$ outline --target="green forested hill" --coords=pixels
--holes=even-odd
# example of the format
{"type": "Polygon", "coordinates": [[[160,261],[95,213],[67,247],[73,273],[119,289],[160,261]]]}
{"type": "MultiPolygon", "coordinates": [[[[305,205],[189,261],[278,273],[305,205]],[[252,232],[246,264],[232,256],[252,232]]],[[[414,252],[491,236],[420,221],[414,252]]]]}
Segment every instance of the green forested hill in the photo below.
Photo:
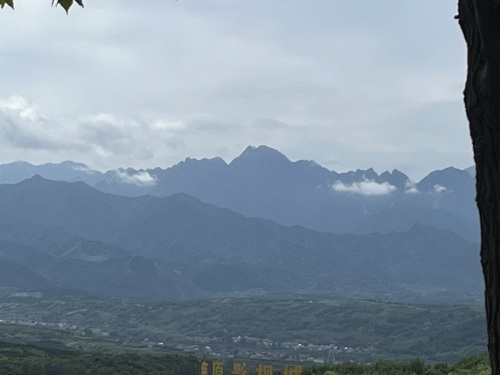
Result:
{"type": "Polygon", "coordinates": [[[360,300],[268,299],[246,298],[229,298],[191,301],[169,301],[141,303],[129,302],[107,298],[69,297],[62,299],[11,298],[0,299],[0,320],[7,321],[15,316],[19,322],[28,322],[33,325],[16,325],[0,330],[0,339],[22,342],[36,342],[48,337],[33,330],[42,328],[40,324],[60,325],[74,337],[59,336],[55,338],[73,348],[81,347],[88,350],[99,350],[103,347],[118,349],[129,348],[142,348],[164,352],[178,352],[205,355],[230,355],[237,349],[241,358],[259,355],[282,361],[298,359],[311,362],[315,359],[345,361],[374,362],[380,359],[406,359],[418,357],[431,362],[456,361],[466,356],[486,350],[486,340],[484,314],[481,306],[419,305],[388,303],[360,300]],[[95,339],[101,340],[95,345],[95,339]]]}
{"type": "Polygon", "coordinates": [[[12,375],[110,375],[126,374],[135,375],[141,374],[156,375],[194,375],[198,373],[198,361],[195,357],[167,356],[141,355],[133,353],[105,353],[51,350],[28,346],[0,343],[0,373],[12,375]]]}

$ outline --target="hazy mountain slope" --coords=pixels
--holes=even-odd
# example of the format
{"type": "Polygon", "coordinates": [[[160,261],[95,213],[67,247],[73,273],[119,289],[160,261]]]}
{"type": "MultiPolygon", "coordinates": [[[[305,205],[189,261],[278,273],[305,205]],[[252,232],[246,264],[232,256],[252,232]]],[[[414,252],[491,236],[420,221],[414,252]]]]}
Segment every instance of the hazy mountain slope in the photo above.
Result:
{"type": "Polygon", "coordinates": [[[39,274],[33,271],[19,263],[10,262],[3,259],[0,262],[0,287],[9,287],[16,288],[20,290],[39,290],[49,285],[49,282],[39,274]]]}
{"type": "Polygon", "coordinates": [[[477,208],[474,197],[476,193],[475,186],[475,180],[471,176],[469,172],[450,167],[443,170],[432,172],[418,183],[417,187],[422,194],[426,193],[434,198],[432,202],[433,207],[437,207],[444,210],[454,213],[463,217],[477,220],[477,208]]]}
{"type": "Polygon", "coordinates": [[[102,172],[90,169],[86,164],[69,161],[65,161],[57,164],[49,163],[39,165],[35,165],[22,161],[18,161],[12,163],[0,165],[0,183],[17,183],[30,178],[37,174],[42,176],[47,179],[62,181],[82,181],[92,185],[102,178],[102,172]]]}
{"type": "Polygon", "coordinates": [[[416,224],[424,223],[435,228],[453,232],[466,239],[476,242],[479,238],[479,229],[478,224],[470,220],[467,220],[457,214],[452,213],[441,208],[428,209],[424,206],[416,204],[410,200],[400,199],[386,204],[382,206],[376,211],[366,215],[357,228],[352,231],[356,233],[365,234],[374,232],[387,233],[393,231],[404,231],[416,224]]]}
{"type": "Polygon", "coordinates": [[[421,226],[402,233],[340,236],[299,227],[285,227],[268,220],[247,218],[232,211],[204,203],[183,193],[161,199],[150,196],[131,198],[103,193],[84,184],[48,181],[38,176],[18,184],[0,186],[0,240],[9,240],[36,248],[47,257],[43,262],[33,262],[10,254],[7,246],[0,256],[33,270],[53,284],[87,291],[134,298],[183,298],[232,293],[262,294],[271,293],[302,293],[326,295],[339,294],[403,299],[412,296],[442,295],[455,296],[478,295],[482,287],[476,246],[451,233],[421,226]],[[16,219],[16,226],[3,225],[12,218],[16,219]],[[26,236],[19,235],[15,228],[22,228],[26,236]],[[35,241],[38,237],[43,239],[38,248],[35,241]]]}
{"type": "Polygon", "coordinates": [[[92,238],[105,239],[119,231],[125,220],[131,216],[136,208],[151,198],[145,197],[131,199],[126,197],[102,193],[82,182],[72,183],[49,181],[37,175],[18,184],[0,184],[0,221],[2,216],[11,217],[25,223],[52,230],[58,234],[65,233],[72,235],[92,238]]]}

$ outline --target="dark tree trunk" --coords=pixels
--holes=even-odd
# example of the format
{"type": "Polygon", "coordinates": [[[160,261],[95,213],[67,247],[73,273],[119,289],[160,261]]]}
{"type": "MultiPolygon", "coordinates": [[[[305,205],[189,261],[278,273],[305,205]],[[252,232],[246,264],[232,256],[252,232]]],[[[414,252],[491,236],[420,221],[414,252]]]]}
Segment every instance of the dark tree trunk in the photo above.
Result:
{"type": "Polygon", "coordinates": [[[493,375],[500,375],[500,0],[459,0],[459,22],[467,44],[468,52],[468,65],[467,80],[464,93],[465,106],[469,122],[476,167],[476,182],[477,194],[476,199],[479,211],[481,227],[481,260],[485,283],[485,300],[487,320],[488,344],[493,375]]]}

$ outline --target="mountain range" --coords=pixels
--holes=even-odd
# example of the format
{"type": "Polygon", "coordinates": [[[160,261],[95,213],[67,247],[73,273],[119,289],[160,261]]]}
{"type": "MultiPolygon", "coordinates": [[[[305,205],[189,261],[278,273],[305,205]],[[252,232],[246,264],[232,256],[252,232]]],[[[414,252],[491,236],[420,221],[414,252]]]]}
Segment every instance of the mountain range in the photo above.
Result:
{"type": "MultiPolygon", "coordinates": [[[[287,199],[301,190],[306,191],[316,183],[307,180],[303,181],[290,172],[321,176],[326,170],[310,162],[291,163],[271,149],[248,149],[247,154],[227,165],[220,160],[188,161],[170,169],[157,171],[156,183],[149,186],[150,195],[126,196],[103,192],[95,187],[111,186],[111,173],[102,174],[94,187],[84,182],[52,181],[37,175],[18,183],[0,185],[0,286],[16,290],[43,291],[48,293],[76,291],[134,299],[180,299],[232,295],[286,296],[301,295],[362,297],[401,301],[415,300],[445,302],[479,300],[482,286],[477,245],[452,231],[407,219],[408,229],[394,232],[386,223],[386,233],[342,234],[314,230],[302,225],[285,226],[264,218],[249,218],[229,209],[206,203],[184,192],[163,197],[152,195],[153,189],[170,185],[160,181],[160,176],[185,171],[183,164],[191,164],[189,171],[203,171],[202,164],[219,165],[222,171],[239,164],[255,166],[254,157],[261,156],[262,172],[267,177],[253,182],[247,177],[247,189],[233,196],[249,194],[249,202],[258,197],[253,188],[282,184],[286,175],[290,185],[299,185],[287,199]],[[271,173],[277,162],[286,171],[271,173]]],[[[338,180],[328,180],[333,197],[345,197],[334,201],[327,211],[341,222],[344,217],[356,216],[343,209],[356,207],[375,212],[382,218],[384,213],[398,212],[404,217],[407,208],[422,202],[411,214],[415,217],[433,212],[435,221],[457,218],[453,225],[467,221],[458,207],[453,207],[455,194],[463,193],[462,172],[451,169],[428,177],[417,184],[420,194],[406,192],[408,185],[399,171],[378,175],[372,170],[341,175],[338,180]],[[336,191],[331,185],[357,186],[350,180],[396,187],[389,194],[378,196],[336,191]],[[451,197],[432,201],[439,206],[426,206],[433,195],[445,193],[451,197]],[[457,176],[456,180],[444,181],[442,176],[457,176]],[[420,196],[418,200],[410,201],[413,196],[420,196]],[[375,210],[378,205],[388,208],[375,210]]],[[[233,183],[233,189],[244,180],[243,169],[233,172],[241,179],[233,183]]],[[[216,184],[207,168],[204,175],[208,184],[216,184]]],[[[80,173],[97,176],[81,167],[80,173]]],[[[278,198],[277,185],[271,196],[278,198]]],[[[263,201],[274,204],[271,199],[262,196],[263,201]]],[[[198,173],[192,173],[193,178],[203,178],[198,173]]],[[[403,220],[395,218],[394,224],[403,220]]]]}
{"type": "Polygon", "coordinates": [[[452,167],[432,172],[418,182],[413,182],[404,173],[397,170],[376,173],[372,168],[341,173],[329,170],[312,161],[302,160],[293,162],[278,151],[266,146],[250,147],[229,163],[220,158],[198,160],[189,158],[169,168],[140,169],[122,168],[103,173],[92,169],[83,164],[68,161],[58,164],[46,164],[37,166],[24,162],[0,165],[0,183],[18,183],[37,174],[47,179],[70,182],[82,181],[102,192],[132,197],[147,195],[162,197],[183,193],[199,199],[203,202],[230,209],[245,216],[268,219],[285,226],[299,225],[318,231],[342,234],[367,234],[376,232],[385,233],[410,230],[415,224],[427,225],[452,232],[472,242],[479,242],[479,225],[475,197],[474,169],[461,170],[452,167]]]}

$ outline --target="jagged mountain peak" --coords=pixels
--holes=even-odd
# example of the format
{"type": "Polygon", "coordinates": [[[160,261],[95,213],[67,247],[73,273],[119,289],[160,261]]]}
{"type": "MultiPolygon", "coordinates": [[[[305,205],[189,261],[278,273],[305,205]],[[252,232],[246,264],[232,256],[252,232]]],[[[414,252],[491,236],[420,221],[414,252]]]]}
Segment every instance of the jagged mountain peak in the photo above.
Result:
{"type": "Polygon", "coordinates": [[[209,164],[217,166],[226,166],[227,164],[221,157],[207,158],[198,159],[189,157],[188,157],[184,159],[185,160],[173,166],[173,168],[184,165],[202,165],[204,166],[209,164]]]}
{"type": "Polygon", "coordinates": [[[405,174],[394,168],[392,172],[384,171],[379,177],[379,182],[386,182],[394,186],[399,190],[400,190],[404,191],[407,186],[410,182],[410,181],[409,177],[405,174]]]}
{"type": "Polygon", "coordinates": [[[238,165],[245,163],[263,163],[267,164],[284,163],[289,163],[290,161],[285,155],[278,151],[268,146],[261,145],[257,147],[253,146],[248,146],[242,154],[233,160],[230,164],[231,166],[238,165]]]}
{"type": "Polygon", "coordinates": [[[379,176],[371,166],[370,168],[369,168],[365,170],[361,169],[357,169],[356,171],[352,171],[344,172],[339,174],[339,179],[345,182],[355,182],[367,180],[374,180],[378,179],[379,176]]]}
{"type": "Polygon", "coordinates": [[[467,185],[470,189],[474,187],[474,182],[472,176],[467,171],[458,169],[453,167],[448,167],[441,170],[437,170],[432,172],[421,180],[417,185],[419,190],[427,192],[430,191],[435,191],[438,187],[450,190],[460,189],[467,185]]]}

